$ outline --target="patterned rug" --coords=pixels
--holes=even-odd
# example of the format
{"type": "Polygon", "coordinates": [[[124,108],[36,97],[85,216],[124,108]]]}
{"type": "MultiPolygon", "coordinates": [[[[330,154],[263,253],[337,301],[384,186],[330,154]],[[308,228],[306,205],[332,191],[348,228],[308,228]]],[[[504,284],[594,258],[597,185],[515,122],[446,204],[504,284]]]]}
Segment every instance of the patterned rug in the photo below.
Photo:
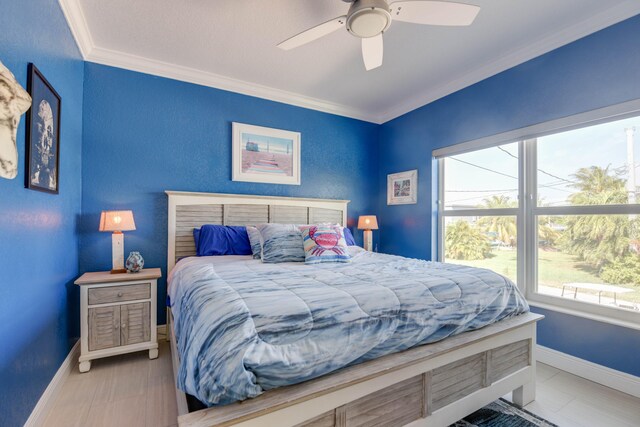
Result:
{"type": "Polygon", "coordinates": [[[526,410],[520,409],[511,403],[501,398],[479,410],[450,426],[451,427],[558,427],[556,424],[549,422],[526,410]]]}

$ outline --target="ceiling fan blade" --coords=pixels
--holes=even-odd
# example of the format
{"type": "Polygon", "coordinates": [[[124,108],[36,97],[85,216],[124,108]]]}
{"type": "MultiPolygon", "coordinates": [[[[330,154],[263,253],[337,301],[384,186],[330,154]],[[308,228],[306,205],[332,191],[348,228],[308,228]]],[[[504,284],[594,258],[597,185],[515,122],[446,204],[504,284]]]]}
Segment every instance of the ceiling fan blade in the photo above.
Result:
{"type": "Polygon", "coordinates": [[[303,45],[327,35],[339,29],[345,25],[346,19],[346,15],[344,15],[333,19],[317,26],[313,27],[286,40],[277,45],[280,48],[284,50],[289,50],[303,45]]]}
{"type": "Polygon", "coordinates": [[[362,38],[362,51],[365,67],[367,71],[374,69],[381,66],[383,61],[383,40],[382,34],[369,38],[362,38]]]}
{"type": "Polygon", "coordinates": [[[392,18],[394,20],[419,24],[447,26],[467,26],[472,24],[480,10],[480,6],[452,2],[425,0],[411,0],[407,1],[399,1],[395,2],[390,5],[392,18]]]}

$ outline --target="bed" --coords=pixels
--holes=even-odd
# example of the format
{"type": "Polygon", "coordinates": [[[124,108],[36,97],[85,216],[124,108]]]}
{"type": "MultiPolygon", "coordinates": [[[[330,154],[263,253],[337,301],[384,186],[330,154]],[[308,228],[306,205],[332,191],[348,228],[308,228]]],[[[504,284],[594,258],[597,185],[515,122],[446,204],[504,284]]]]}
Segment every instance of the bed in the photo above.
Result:
{"type": "Polygon", "coordinates": [[[352,247],[353,263],[334,268],[306,266],[297,262],[271,266],[245,257],[222,259],[187,258],[176,265],[176,261],[195,254],[192,230],[204,224],[246,225],[271,222],[300,224],[326,222],[345,224],[348,201],[169,192],[169,246],[168,259],[175,313],[178,323],[169,323],[176,382],[209,404],[226,404],[189,412],[185,394],[177,389],[180,425],[311,426],[390,425],[446,425],[513,390],[516,403],[523,405],[535,398],[535,322],[542,317],[526,312],[526,305],[513,286],[501,286],[502,277],[487,271],[377,254],[352,247]],[[438,307],[427,318],[411,305],[430,294],[438,307]],[[202,300],[220,303],[203,314],[175,301],[193,300],[193,307],[203,307],[202,300]],[[213,346],[205,352],[199,351],[215,330],[217,342],[234,342],[227,349],[213,346]],[[271,302],[281,300],[284,314],[261,306],[271,295],[271,302]],[[224,317],[225,307],[238,329],[213,322],[224,317]],[[428,286],[421,286],[418,279],[428,269],[432,277],[428,286]],[[224,364],[212,378],[204,367],[224,364]],[[457,289],[442,283],[454,281],[459,284],[457,289]],[[339,309],[328,313],[326,308],[338,305],[339,309]],[[473,289],[486,288],[482,294],[475,294],[473,289]],[[328,301],[313,305],[321,297],[328,301]],[[287,353],[286,361],[278,352],[287,353]],[[181,339],[176,343],[176,330],[181,339]]]}

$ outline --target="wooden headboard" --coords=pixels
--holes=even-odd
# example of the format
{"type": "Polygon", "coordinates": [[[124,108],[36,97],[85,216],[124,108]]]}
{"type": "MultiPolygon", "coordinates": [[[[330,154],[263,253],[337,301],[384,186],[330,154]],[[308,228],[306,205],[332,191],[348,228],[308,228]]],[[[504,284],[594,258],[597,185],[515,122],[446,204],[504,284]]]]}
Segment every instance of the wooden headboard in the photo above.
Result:
{"type": "Polygon", "coordinates": [[[345,225],[347,220],[347,205],[350,200],[340,200],[282,197],[243,195],[212,193],[202,193],[171,191],[166,191],[168,198],[168,266],[167,273],[171,271],[177,261],[183,257],[194,256],[196,252],[192,230],[206,224],[235,225],[253,225],[263,223],[278,223],[311,224],[322,222],[330,222],[345,225]]]}

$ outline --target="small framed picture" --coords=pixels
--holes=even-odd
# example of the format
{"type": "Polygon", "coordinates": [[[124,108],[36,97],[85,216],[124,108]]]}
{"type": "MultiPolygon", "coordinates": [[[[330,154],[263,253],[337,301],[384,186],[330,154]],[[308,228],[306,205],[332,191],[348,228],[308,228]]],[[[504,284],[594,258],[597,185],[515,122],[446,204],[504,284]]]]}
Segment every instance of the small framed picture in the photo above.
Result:
{"type": "Polygon", "coordinates": [[[417,170],[412,170],[410,171],[402,172],[388,175],[387,182],[387,205],[410,204],[417,204],[417,170]]]}
{"type": "Polygon", "coordinates": [[[28,91],[32,98],[32,106],[27,114],[26,127],[26,151],[25,188],[56,194],[59,192],[59,155],[61,99],[58,94],[34,64],[28,64],[28,91]]]}
{"type": "Polygon", "coordinates": [[[233,122],[232,130],[233,136],[232,143],[233,181],[238,181],[279,184],[300,185],[301,133],[233,122]]]}

